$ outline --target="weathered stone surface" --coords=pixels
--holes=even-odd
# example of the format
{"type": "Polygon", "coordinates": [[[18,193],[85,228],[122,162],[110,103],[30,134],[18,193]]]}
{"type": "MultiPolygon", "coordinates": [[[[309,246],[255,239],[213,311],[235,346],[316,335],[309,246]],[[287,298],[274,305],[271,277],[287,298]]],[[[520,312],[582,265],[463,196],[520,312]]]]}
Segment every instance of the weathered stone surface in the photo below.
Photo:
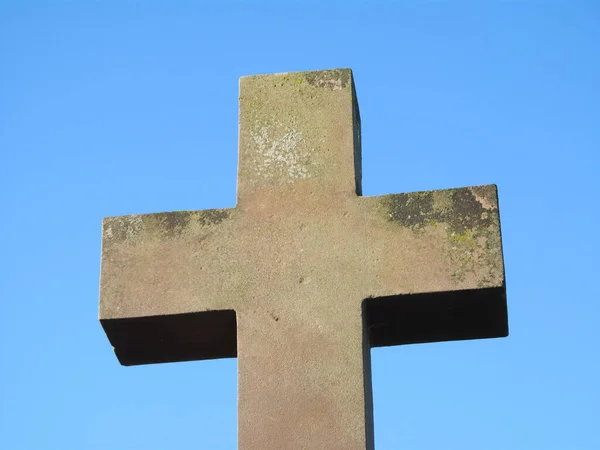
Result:
{"type": "Polygon", "coordinates": [[[507,336],[506,302],[497,195],[495,185],[373,197],[360,197],[360,122],[351,73],[349,69],[243,77],[240,82],[240,123],[238,201],[236,208],[111,217],[104,220],[100,306],[100,319],[122,365],[237,356],[239,360],[239,449],[281,449],[285,448],[362,449],[372,447],[372,431],[369,350],[370,346],[507,336]]]}

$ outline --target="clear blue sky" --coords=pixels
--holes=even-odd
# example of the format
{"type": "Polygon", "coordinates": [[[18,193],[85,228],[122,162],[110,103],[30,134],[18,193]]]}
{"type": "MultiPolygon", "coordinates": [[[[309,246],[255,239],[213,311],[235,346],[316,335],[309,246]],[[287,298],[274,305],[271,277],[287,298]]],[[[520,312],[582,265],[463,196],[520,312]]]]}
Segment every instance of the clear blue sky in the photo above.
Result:
{"type": "Polygon", "coordinates": [[[238,77],[249,74],[345,67],[354,69],[363,125],[364,194],[369,195],[494,183],[499,185],[511,332],[508,339],[442,343],[373,350],[376,449],[553,450],[600,448],[600,394],[598,270],[600,206],[600,4],[594,1],[430,2],[288,2],[112,1],[1,1],[0,5],[0,447],[9,450],[236,449],[236,360],[223,360],[121,368],[97,320],[101,220],[102,216],[231,206],[235,205],[238,77]]]}

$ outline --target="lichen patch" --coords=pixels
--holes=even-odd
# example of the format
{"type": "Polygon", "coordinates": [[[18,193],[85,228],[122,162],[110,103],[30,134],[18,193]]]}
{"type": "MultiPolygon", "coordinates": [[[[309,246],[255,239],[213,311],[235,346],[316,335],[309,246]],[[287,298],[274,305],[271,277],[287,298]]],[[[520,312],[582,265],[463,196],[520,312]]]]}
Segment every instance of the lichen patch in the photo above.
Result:
{"type": "Polygon", "coordinates": [[[288,128],[278,132],[273,130],[280,127],[271,127],[257,124],[251,132],[252,138],[256,147],[255,171],[257,175],[263,178],[267,178],[281,177],[285,179],[289,182],[310,177],[309,164],[309,154],[304,145],[302,133],[294,128],[288,128]]]}
{"type": "Polygon", "coordinates": [[[310,85],[321,88],[328,88],[334,90],[342,90],[349,84],[351,73],[349,69],[337,69],[333,70],[319,71],[307,72],[302,75],[310,85]]]}
{"type": "Polygon", "coordinates": [[[453,268],[452,278],[458,285],[470,277],[475,277],[481,286],[493,285],[503,277],[499,221],[497,213],[496,191],[494,186],[478,186],[480,187],[402,194],[387,195],[382,199],[387,220],[420,234],[442,226],[447,238],[445,253],[453,268]]]}
{"type": "Polygon", "coordinates": [[[130,216],[108,217],[103,220],[103,231],[104,237],[108,240],[112,240],[121,241],[133,238],[143,229],[143,221],[141,215],[128,215],[130,216]]]}
{"type": "Polygon", "coordinates": [[[498,208],[496,193],[494,186],[477,186],[471,187],[469,189],[475,198],[481,205],[485,209],[493,210],[498,208]]]}

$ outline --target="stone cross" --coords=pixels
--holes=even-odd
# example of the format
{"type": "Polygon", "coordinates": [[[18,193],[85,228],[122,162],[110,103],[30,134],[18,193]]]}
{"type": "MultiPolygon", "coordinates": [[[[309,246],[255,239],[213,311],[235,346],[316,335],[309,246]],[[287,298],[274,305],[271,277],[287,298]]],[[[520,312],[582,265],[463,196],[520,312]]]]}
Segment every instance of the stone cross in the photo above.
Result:
{"type": "Polygon", "coordinates": [[[239,154],[237,204],[235,208],[108,217],[103,221],[100,320],[121,364],[130,365],[230,357],[238,357],[238,440],[240,449],[373,449],[370,347],[504,336],[508,335],[504,274],[497,195],[494,185],[369,197],[361,196],[360,117],[350,69],[242,77],[240,83],[239,154]]]}

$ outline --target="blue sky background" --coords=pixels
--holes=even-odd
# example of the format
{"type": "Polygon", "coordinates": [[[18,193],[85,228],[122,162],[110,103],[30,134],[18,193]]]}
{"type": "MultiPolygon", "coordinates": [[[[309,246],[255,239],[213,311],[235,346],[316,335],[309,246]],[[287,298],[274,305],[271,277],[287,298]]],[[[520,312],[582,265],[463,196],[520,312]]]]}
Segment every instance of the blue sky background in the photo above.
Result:
{"type": "Polygon", "coordinates": [[[363,191],[368,195],[495,183],[499,185],[511,332],[507,339],[443,343],[376,349],[372,351],[377,449],[528,449],[600,449],[600,391],[598,278],[600,166],[600,3],[593,1],[531,2],[303,2],[37,1],[1,1],[0,6],[0,448],[13,450],[198,449],[236,449],[236,360],[219,360],[125,368],[119,365],[97,320],[101,218],[113,215],[235,206],[238,77],[251,74],[344,67],[354,70],[363,124],[363,191]]]}

